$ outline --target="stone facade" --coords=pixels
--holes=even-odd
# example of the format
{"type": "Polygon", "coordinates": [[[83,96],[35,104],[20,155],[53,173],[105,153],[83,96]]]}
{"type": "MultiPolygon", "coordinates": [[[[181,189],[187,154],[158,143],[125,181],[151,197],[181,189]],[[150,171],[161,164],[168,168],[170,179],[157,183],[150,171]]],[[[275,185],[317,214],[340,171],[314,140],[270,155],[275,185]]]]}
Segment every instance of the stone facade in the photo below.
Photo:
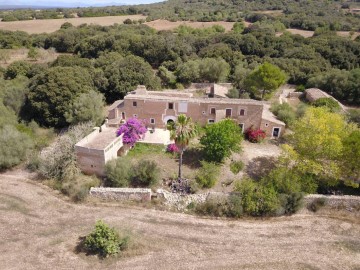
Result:
{"type": "Polygon", "coordinates": [[[96,188],[92,187],[90,190],[89,194],[94,197],[107,200],[128,201],[149,201],[151,200],[151,196],[152,194],[151,189],[143,188],[96,188]]]}
{"type": "Polygon", "coordinates": [[[165,129],[168,122],[176,120],[179,114],[184,114],[191,117],[194,121],[204,126],[207,124],[218,122],[228,117],[233,119],[245,130],[251,127],[264,129],[268,137],[279,137],[285,131],[285,124],[275,118],[269,110],[269,106],[263,102],[249,99],[209,98],[211,97],[195,97],[193,93],[174,91],[146,91],[143,86],[125,96],[123,102],[116,101],[109,109],[109,122],[116,127],[120,122],[132,117],[136,117],[140,119],[145,119],[149,128],[161,128],[165,129]]]}
{"type": "Polygon", "coordinates": [[[99,176],[103,176],[106,162],[113,159],[117,158],[120,150],[123,146],[122,140],[122,136],[118,137],[116,135],[116,128],[110,127],[104,125],[99,128],[95,128],[94,131],[80,141],[75,145],[75,151],[77,159],[77,163],[80,169],[86,174],[95,174],[99,176]]]}

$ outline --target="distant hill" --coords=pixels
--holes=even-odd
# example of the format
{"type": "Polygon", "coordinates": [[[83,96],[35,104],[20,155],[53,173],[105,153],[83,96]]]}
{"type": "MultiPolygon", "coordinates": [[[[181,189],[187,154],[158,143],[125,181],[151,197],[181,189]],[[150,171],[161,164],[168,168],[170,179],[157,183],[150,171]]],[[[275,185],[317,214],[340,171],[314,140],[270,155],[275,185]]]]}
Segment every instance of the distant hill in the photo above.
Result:
{"type": "Polygon", "coordinates": [[[123,3],[107,2],[96,4],[91,4],[91,5],[84,2],[76,2],[78,3],[66,4],[61,3],[50,5],[0,5],[0,10],[9,10],[30,9],[36,9],[34,10],[41,9],[65,8],[88,7],[96,7],[117,6],[121,6],[126,5],[123,3]]]}

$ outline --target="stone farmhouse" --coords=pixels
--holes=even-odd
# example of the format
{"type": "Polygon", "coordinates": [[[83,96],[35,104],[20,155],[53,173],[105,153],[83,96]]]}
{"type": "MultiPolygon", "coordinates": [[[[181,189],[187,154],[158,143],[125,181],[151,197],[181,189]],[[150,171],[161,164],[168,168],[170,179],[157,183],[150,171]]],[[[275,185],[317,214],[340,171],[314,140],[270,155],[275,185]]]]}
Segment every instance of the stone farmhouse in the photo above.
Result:
{"type": "Polygon", "coordinates": [[[166,129],[167,124],[171,121],[176,121],[178,114],[184,114],[192,118],[192,120],[204,126],[207,124],[215,123],[227,118],[234,119],[244,131],[251,127],[264,130],[268,137],[276,138],[281,136],[285,129],[285,124],[281,121],[277,120],[273,114],[269,111],[269,105],[261,101],[249,99],[234,99],[211,97],[215,95],[213,87],[209,95],[197,96],[193,93],[189,92],[169,91],[147,91],[144,86],[140,86],[134,91],[125,96],[123,100],[119,100],[110,106],[108,117],[110,126],[118,126],[121,122],[133,117],[146,120],[149,129],[166,129]]]}
{"type": "Polygon", "coordinates": [[[166,128],[168,123],[176,120],[179,114],[184,114],[192,118],[193,121],[198,123],[203,126],[221,121],[226,118],[234,119],[242,129],[244,131],[251,127],[264,130],[267,136],[273,138],[278,138],[285,132],[285,123],[276,119],[269,109],[269,105],[265,102],[248,99],[231,99],[223,97],[224,87],[212,84],[208,91],[204,91],[203,94],[199,94],[198,89],[194,89],[186,91],[147,91],[144,86],[140,86],[134,91],[125,96],[123,100],[115,101],[108,109],[108,118],[105,124],[99,128],[95,128],[93,132],[76,144],[75,149],[77,157],[77,161],[80,168],[84,173],[103,176],[106,162],[123,154],[126,150],[123,146],[122,137],[116,137],[116,131],[118,127],[128,119],[134,117],[145,120],[148,130],[144,138],[141,142],[163,144],[170,144],[170,136],[169,132],[166,128]]]}

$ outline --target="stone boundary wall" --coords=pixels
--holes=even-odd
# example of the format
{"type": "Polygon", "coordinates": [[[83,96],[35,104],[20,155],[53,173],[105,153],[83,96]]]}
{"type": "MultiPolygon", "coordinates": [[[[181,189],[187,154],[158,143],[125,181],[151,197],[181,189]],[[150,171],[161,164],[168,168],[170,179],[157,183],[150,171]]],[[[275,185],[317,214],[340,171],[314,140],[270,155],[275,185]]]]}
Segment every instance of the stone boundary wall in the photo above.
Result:
{"type": "Polygon", "coordinates": [[[324,205],[328,206],[332,208],[343,208],[349,210],[355,209],[360,210],[360,196],[355,196],[345,195],[341,196],[335,195],[325,195],[315,194],[312,194],[305,196],[304,199],[305,206],[308,205],[316,200],[320,199],[324,199],[324,205]]]}
{"type": "Polygon", "coordinates": [[[101,199],[110,200],[125,201],[123,200],[140,201],[149,201],[151,200],[151,196],[152,194],[151,189],[141,188],[107,188],[103,187],[97,188],[92,187],[89,192],[90,196],[96,197],[101,199]]]}
{"type": "MultiPolygon", "coordinates": [[[[208,199],[222,200],[232,193],[212,192],[197,194],[193,194],[185,195],[177,193],[173,193],[163,189],[159,189],[154,193],[152,193],[151,189],[143,188],[107,188],[103,187],[97,188],[92,187],[90,190],[90,196],[96,197],[101,199],[108,200],[127,201],[125,200],[140,201],[150,201],[153,196],[162,199],[165,205],[169,207],[174,208],[180,211],[185,209],[192,203],[196,204],[205,202],[208,199]]],[[[319,199],[325,199],[324,204],[332,208],[338,208],[345,209],[350,211],[354,210],[360,210],[360,196],[355,196],[343,195],[345,196],[327,195],[312,194],[304,196],[304,207],[319,199]]]]}

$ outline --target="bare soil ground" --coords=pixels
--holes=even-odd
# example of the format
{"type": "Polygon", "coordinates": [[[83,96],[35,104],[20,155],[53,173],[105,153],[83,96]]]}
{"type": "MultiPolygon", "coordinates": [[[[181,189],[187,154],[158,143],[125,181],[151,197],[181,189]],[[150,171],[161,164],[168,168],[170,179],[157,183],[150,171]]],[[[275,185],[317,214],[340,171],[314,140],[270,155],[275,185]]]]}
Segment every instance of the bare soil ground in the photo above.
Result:
{"type": "Polygon", "coordinates": [[[118,16],[96,17],[77,18],[61,19],[56,19],[36,20],[24,21],[4,22],[0,21],[0,29],[14,31],[18,30],[28,32],[29,34],[44,33],[50,33],[58,30],[63,23],[68,22],[76,26],[86,23],[87,24],[97,24],[103,26],[107,26],[115,24],[115,23],[122,24],[124,20],[128,19],[128,18],[133,20],[146,19],[146,16],[140,15],[130,15],[126,16],[118,16]]]}
{"type": "Polygon", "coordinates": [[[70,203],[50,189],[34,181],[22,178],[22,173],[10,173],[0,175],[0,269],[218,269],[333,269],[352,270],[360,268],[360,219],[352,213],[338,212],[323,212],[319,214],[305,212],[289,217],[266,219],[245,219],[241,220],[211,219],[126,205],[97,203],[77,204],[70,203]],[[86,256],[82,253],[75,252],[79,237],[90,233],[97,219],[101,219],[115,227],[121,229],[130,229],[137,242],[135,250],[127,252],[121,257],[101,260],[94,256],[86,256]]]}
{"type": "Polygon", "coordinates": [[[220,25],[224,27],[226,31],[230,31],[232,28],[234,23],[232,22],[226,22],[222,21],[214,22],[199,22],[183,21],[179,21],[173,22],[166,20],[156,20],[150,22],[144,23],[147,25],[159,31],[162,30],[172,30],[176,28],[181,25],[184,25],[189,26],[193,28],[206,28],[210,27],[214,25],[220,25]]]}

